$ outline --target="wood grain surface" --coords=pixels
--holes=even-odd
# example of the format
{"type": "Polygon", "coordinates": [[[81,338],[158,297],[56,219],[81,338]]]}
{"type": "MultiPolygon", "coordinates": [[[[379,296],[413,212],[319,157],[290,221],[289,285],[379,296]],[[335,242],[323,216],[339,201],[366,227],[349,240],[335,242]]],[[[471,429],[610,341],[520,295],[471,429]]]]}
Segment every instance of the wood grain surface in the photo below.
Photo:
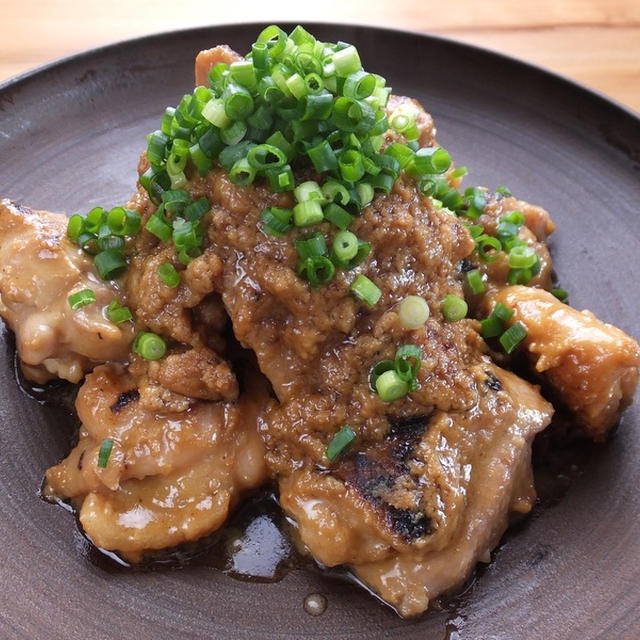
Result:
{"type": "Polygon", "coordinates": [[[51,60],[96,46],[151,33],[211,24],[256,21],[320,21],[371,24],[434,33],[500,51],[545,67],[589,86],[640,112],[640,0],[541,0],[531,3],[520,0],[458,0],[449,4],[431,0],[327,0],[309,3],[298,0],[271,2],[248,0],[241,2],[212,2],[208,0],[183,0],[179,3],[167,0],[109,0],[0,0],[3,37],[0,41],[0,82],[51,60]]]}

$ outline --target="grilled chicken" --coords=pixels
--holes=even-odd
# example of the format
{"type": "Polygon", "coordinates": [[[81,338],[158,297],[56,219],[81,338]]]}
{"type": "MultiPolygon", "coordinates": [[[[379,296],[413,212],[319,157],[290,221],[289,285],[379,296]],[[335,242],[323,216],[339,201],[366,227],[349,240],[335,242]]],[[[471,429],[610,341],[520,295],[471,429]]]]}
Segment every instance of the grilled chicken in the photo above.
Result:
{"type": "Polygon", "coordinates": [[[259,419],[269,402],[268,388],[258,376],[253,377],[249,391],[235,404],[206,402],[183,397],[183,404],[168,402],[161,412],[153,402],[149,405],[135,378],[121,365],[105,365],[96,368],[86,379],[78,394],[76,406],[82,424],[77,445],[63,462],[47,471],[44,495],[70,501],[77,508],[80,523],[94,544],[105,549],[119,552],[128,560],[139,561],[144,552],[173,546],[202,537],[216,530],[225,520],[229,512],[249,490],[259,487],[265,480],[264,446],[257,429],[259,419]],[[105,439],[114,442],[106,467],[99,467],[98,460],[100,446],[105,439]]]}
{"type": "Polygon", "coordinates": [[[624,409],[629,405],[637,384],[640,350],[638,343],[618,328],[598,320],[590,311],[578,311],[561,302],[547,291],[520,286],[502,288],[489,297],[492,302],[501,302],[515,311],[509,323],[520,322],[527,330],[524,345],[536,372],[541,374],[556,391],[558,399],[576,416],[578,423],[593,440],[604,440],[624,409]]]}
{"type": "Polygon", "coordinates": [[[110,322],[103,315],[104,308],[113,300],[121,300],[122,296],[117,286],[101,281],[94,271],[91,260],[66,238],[67,218],[63,215],[33,210],[4,199],[0,204],[0,314],[15,333],[18,351],[25,376],[29,379],[40,383],[56,377],[77,382],[97,364],[109,361],[121,361],[127,358],[134,328],[128,323],[117,325],[110,322]],[[93,289],[97,302],[74,311],[67,300],[70,295],[84,289],[93,289]]]}

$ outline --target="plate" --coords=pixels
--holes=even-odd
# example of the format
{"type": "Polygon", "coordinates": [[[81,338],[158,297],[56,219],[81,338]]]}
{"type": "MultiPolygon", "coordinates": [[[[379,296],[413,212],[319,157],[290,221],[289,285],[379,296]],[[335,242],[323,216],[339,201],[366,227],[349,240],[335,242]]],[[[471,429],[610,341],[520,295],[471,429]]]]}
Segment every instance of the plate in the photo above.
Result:
{"type": "MultiPolygon", "coordinates": [[[[0,532],[3,552],[0,568],[0,635],[4,638],[195,638],[438,639],[631,638],[640,635],[640,421],[640,403],[628,410],[615,436],[592,460],[584,473],[576,475],[558,504],[539,509],[508,537],[482,576],[454,605],[405,622],[356,586],[336,581],[317,572],[294,570],[277,584],[242,583],[205,566],[152,572],[108,572],[88,562],[70,514],[41,501],[36,494],[45,469],[67,453],[74,423],[65,411],[41,407],[15,385],[12,338],[5,331],[0,348],[0,532]],[[325,614],[314,618],[303,612],[303,599],[311,592],[325,593],[329,603],[325,614]]],[[[633,334],[640,314],[637,279],[640,251],[640,120],[630,112],[577,85],[536,68],[487,51],[430,36],[366,27],[312,24],[307,28],[323,40],[346,40],[358,46],[365,67],[384,75],[396,93],[414,96],[434,115],[441,143],[458,163],[470,167],[466,185],[509,186],[517,196],[548,207],[559,228],[550,243],[561,285],[569,290],[573,306],[589,309],[633,334]]],[[[32,206],[69,213],[124,202],[133,190],[138,153],[145,147],[145,134],[157,128],[162,110],[191,90],[194,56],[199,50],[221,42],[245,52],[262,26],[248,25],[211,27],[158,35],[97,49],[53,64],[0,86],[0,195],[32,206]]]]}

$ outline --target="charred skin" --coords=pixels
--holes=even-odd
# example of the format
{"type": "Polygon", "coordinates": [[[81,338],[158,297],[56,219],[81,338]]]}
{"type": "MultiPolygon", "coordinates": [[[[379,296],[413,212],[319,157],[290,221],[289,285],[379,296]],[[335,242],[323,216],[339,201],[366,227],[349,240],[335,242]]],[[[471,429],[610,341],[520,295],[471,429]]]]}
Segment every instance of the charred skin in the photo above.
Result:
{"type": "Polygon", "coordinates": [[[348,486],[354,488],[362,498],[374,508],[390,531],[409,543],[426,536],[431,532],[430,519],[425,513],[426,505],[422,505],[422,492],[419,486],[420,478],[412,475],[407,464],[413,453],[413,448],[424,434],[428,421],[425,417],[408,421],[400,421],[391,426],[383,442],[375,444],[346,458],[339,463],[333,474],[348,486]],[[397,504],[406,504],[407,500],[415,503],[415,508],[398,507],[397,504]]]}

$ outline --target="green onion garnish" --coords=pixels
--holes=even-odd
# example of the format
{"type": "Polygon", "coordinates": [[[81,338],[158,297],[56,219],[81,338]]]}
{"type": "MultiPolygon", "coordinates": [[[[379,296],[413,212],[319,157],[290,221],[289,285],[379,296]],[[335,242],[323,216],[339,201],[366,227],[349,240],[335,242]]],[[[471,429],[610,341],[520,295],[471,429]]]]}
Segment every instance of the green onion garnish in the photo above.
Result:
{"type": "Polygon", "coordinates": [[[375,306],[382,294],[381,290],[368,278],[360,273],[351,284],[349,288],[356,296],[359,299],[370,307],[375,306]]]}
{"type": "Polygon", "coordinates": [[[109,249],[99,252],[94,258],[94,262],[96,269],[102,280],[110,280],[116,278],[123,272],[126,267],[126,262],[123,255],[118,251],[113,249],[109,249]]]}
{"type": "Polygon", "coordinates": [[[133,236],[137,234],[141,225],[140,215],[135,211],[129,210],[122,207],[114,207],[109,211],[106,221],[109,229],[115,236],[133,236]]]}
{"type": "Polygon", "coordinates": [[[498,186],[495,191],[497,194],[501,194],[504,197],[510,197],[512,194],[510,190],[510,189],[505,186],[498,186]]]}
{"type": "Polygon", "coordinates": [[[113,440],[109,439],[103,439],[100,446],[98,456],[97,462],[97,466],[101,468],[106,468],[109,459],[112,451],[113,445],[113,440]]]}
{"type": "Polygon", "coordinates": [[[326,457],[331,461],[333,461],[347,449],[355,439],[355,434],[351,428],[347,426],[344,426],[335,434],[325,450],[326,457]]]}
{"type": "Polygon", "coordinates": [[[568,299],[568,294],[566,290],[559,288],[553,288],[552,290],[551,288],[551,293],[559,300],[564,303],[566,303],[568,299]]]}
{"type": "MultiPolygon", "coordinates": [[[[289,35],[276,25],[270,25],[261,32],[245,60],[213,66],[208,75],[209,86],[199,86],[175,107],[166,108],[159,129],[148,136],[147,158],[151,166],[139,180],[155,204],[160,198],[172,215],[164,194],[185,185],[189,159],[202,176],[217,162],[238,186],[250,185],[256,178],[264,178],[273,192],[294,191],[293,226],[306,227],[328,220],[344,232],[354,216],[372,201],[377,190],[388,194],[403,167],[417,180],[446,171],[450,165],[449,153],[439,147],[420,149],[418,143],[417,109],[403,104],[388,118],[384,110],[391,91],[382,77],[364,71],[356,48],[346,43],[323,43],[298,26],[289,35]],[[292,166],[309,165],[322,177],[309,188],[295,183],[292,166]],[[384,134],[391,125],[407,142],[394,141],[383,152],[384,134]]],[[[166,243],[171,236],[173,223],[157,212],[147,223],[147,229],[166,243]]],[[[260,216],[263,231],[272,236],[290,231],[287,221],[265,213],[260,216]]],[[[349,269],[363,259],[371,247],[359,243],[357,255],[348,261],[349,269]]],[[[182,248],[179,252],[185,262],[191,250],[182,248]]],[[[195,222],[186,206],[184,218],[195,222]]],[[[69,233],[80,233],[75,222],[69,233]]],[[[310,273],[309,262],[300,274],[310,273]]],[[[454,191],[449,200],[461,197],[454,191]]],[[[447,179],[443,178],[445,190],[449,189],[447,179]]]]}
{"type": "Polygon", "coordinates": [[[92,303],[96,302],[96,297],[94,293],[91,289],[84,289],[73,294],[68,297],[68,304],[72,310],[77,310],[92,303]]]}
{"type": "Polygon", "coordinates": [[[511,354],[514,350],[526,336],[527,332],[523,325],[519,322],[515,322],[505,331],[499,339],[499,341],[506,354],[511,354]]]}
{"type": "Polygon", "coordinates": [[[377,379],[375,383],[376,390],[378,395],[383,402],[391,402],[400,398],[407,394],[409,390],[409,386],[407,382],[401,379],[395,369],[382,373],[377,379]]]}
{"type": "Polygon", "coordinates": [[[326,257],[321,255],[312,255],[298,262],[297,273],[306,280],[314,287],[326,284],[333,278],[335,271],[335,267],[331,261],[326,257]]]}
{"type": "Polygon", "coordinates": [[[347,263],[355,257],[358,251],[358,239],[356,235],[348,231],[340,231],[334,238],[332,246],[333,252],[339,263],[347,263]]]}
{"type": "Polygon", "coordinates": [[[466,277],[469,287],[474,295],[477,295],[485,291],[484,282],[483,284],[482,277],[478,269],[472,269],[466,273],[466,277]]]}
{"type": "Polygon", "coordinates": [[[276,207],[264,208],[259,217],[263,224],[263,230],[266,234],[274,236],[281,236],[292,228],[291,219],[293,213],[291,209],[276,207]]]}
{"type": "Polygon", "coordinates": [[[140,332],[134,340],[131,348],[133,352],[138,354],[146,360],[158,360],[164,356],[166,352],[166,344],[160,336],[150,332],[140,332]]]}
{"type": "Polygon", "coordinates": [[[508,258],[508,264],[511,269],[529,269],[537,262],[537,256],[533,248],[523,245],[518,245],[520,246],[515,246],[509,251],[508,258]]]}
{"type": "Polygon", "coordinates": [[[414,296],[407,296],[400,304],[398,310],[399,319],[402,326],[408,329],[414,330],[423,326],[428,318],[430,313],[429,308],[426,302],[422,297],[414,296]]]}
{"type": "Polygon", "coordinates": [[[464,318],[468,311],[468,304],[461,298],[452,294],[448,294],[441,303],[441,311],[443,316],[447,322],[455,322],[464,318]]]}
{"type": "Polygon", "coordinates": [[[118,301],[114,300],[105,308],[105,314],[108,320],[116,324],[134,319],[129,308],[122,306],[118,301]]]}
{"type": "Polygon", "coordinates": [[[408,345],[400,346],[396,352],[394,363],[395,370],[399,377],[409,385],[409,391],[414,391],[417,387],[416,377],[422,363],[422,356],[420,348],[415,345],[408,345]]]}
{"type": "Polygon", "coordinates": [[[512,316],[514,312],[499,301],[494,307],[489,317],[482,320],[481,323],[481,331],[482,335],[485,339],[499,336],[503,333],[505,324],[512,316]]]}
{"type": "Polygon", "coordinates": [[[180,280],[180,276],[173,265],[170,263],[166,262],[161,264],[157,268],[157,273],[161,281],[167,286],[173,288],[179,285],[180,280]]]}

